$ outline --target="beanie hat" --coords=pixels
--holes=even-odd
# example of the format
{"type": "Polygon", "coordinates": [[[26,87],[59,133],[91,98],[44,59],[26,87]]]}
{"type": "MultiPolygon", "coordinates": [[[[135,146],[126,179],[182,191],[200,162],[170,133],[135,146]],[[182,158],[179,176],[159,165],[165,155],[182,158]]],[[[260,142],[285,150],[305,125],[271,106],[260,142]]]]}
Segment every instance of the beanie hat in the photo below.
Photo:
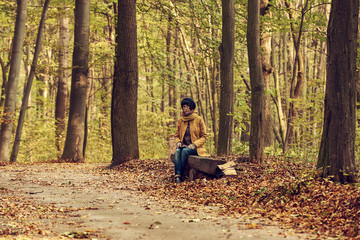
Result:
{"type": "Polygon", "coordinates": [[[184,105],[188,105],[192,111],[193,110],[196,108],[196,105],[194,101],[190,98],[184,98],[181,102],[181,107],[182,109],[184,105]]]}

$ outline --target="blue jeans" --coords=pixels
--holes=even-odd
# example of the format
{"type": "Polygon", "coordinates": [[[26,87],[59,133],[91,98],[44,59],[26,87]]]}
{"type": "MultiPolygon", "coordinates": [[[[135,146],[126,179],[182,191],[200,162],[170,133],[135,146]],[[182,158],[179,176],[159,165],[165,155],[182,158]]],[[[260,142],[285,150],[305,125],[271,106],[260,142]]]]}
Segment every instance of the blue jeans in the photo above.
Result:
{"type": "Polygon", "coordinates": [[[189,154],[190,155],[198,155],[197,151],[196,149],[184,148],[177,148],[175,154],[175,176],[179,176],[181,177],[183,175],[186,164],[187,164],[189,154]]]}

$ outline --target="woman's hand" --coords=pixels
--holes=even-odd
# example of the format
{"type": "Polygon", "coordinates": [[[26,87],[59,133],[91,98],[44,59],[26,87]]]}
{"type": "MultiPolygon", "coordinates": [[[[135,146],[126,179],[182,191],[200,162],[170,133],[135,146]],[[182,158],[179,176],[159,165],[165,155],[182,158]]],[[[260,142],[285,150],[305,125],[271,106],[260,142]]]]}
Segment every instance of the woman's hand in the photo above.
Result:
{"type": "Polygon", "coordinates": [[[180,148],[182,144],[181,143],[180,141],[176,143],[176,148],[180,148]]]}
{"type": "Polygon", "coordinates": [[[193,144],[188,145],[187,148],[192,149],[193,149],[193,150],[197,148],[195,144],[191,143],[193,144]]]}

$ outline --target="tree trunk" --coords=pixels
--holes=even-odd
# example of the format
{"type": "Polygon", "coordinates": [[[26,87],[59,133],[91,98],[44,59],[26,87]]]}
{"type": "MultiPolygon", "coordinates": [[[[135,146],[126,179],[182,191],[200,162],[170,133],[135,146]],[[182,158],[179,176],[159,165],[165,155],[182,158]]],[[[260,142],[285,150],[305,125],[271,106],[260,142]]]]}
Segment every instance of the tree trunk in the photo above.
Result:
{"type": "Polygon", "coordinates": [[[357,41],[358,32],[359,0],[346,1],[340,0],[333,0],[331,4],[330,18],[328,23],[327,38],[327,78],[325,96],[324,122],[323,131],[317,166],[323,177],[331,177],[334,181],[343,183],[348,182],[356,182],[355,147],[356,107],[356,85],[357,75],[356,71],[357,53],[358,46],[357,41]]]}
{"type": "Polygon", "coordinates": [[[133,0],[118,0],[118,25],[116,52],[114,81],[113,86],[111,114],[113,156],[111,167],[139,157],[138,135],[137,128],[137,104],[138,82],[138,67],[137,44],[136,2],[133,0]]]}
{"type": "MultiPolygon", "coordinates": [[[[100,113],[99,124],[100,130],[99,128],[99,133],[102,139],[106,139],[107,134],[108,130],[107,125],[106,123],[109,116],[108,109],[109,103],[110,103],[108,99],[111,99],[111,75],[113,70],[113,66],[110,70],[109,66],[105,65],[102,69],[102,75],[100,79],[100,87],[101,85],[100,96],[101,101],[100,108],[100,113]]],[[[94,87],[94,92],[96,92],[95,85],[94,87]]]]}
{"type": "MultiPolygon", "coordinates": [[[[241,133],[240,140],[243,142],[249,142],[250,138],[250,124],[248,120],[249,119],[249,115],[248,112],[244,112],[242,118],[242,120],[241,125],[242,125],[241,129],[241,133]]],[[[248,97],[246,101],[246,105],[250,107],[248,108],[251,108],[251,106],[249,98],[251,99],[251,87],[249,83],[249,82],[244,75],[241,75],[241,77],[246,87],[246,88],[245,92],[247,97],[248,97]]]]}
{"type": "Polygon", "coordinates": [[[247,38],[248,57],[249,61],[251,89],[251,118],[250,141],[249,146],[250,154],[250,161],[257,163],[262,163],[263,159],[264,145],[264,128],[263,130],[264,122],[265,100],[265,92],[263,78],[261,58],[260,39],[260,0],[248,0],[248,15],[247,38]]]}
{"type": "MultiPolygon", "coordinates": [[[[314,47],[313,66],[312,79],[316,79],[317,73],[320,72],[319,63],[319,61],[321,58],[320,52],[322,51],[321,47],[321,43],[318,39],[314,39],[313,42],[314,47]]],[[[316,134],[316,130],[317,124],[315,120],[314,122],[315,114],[317,111],[315,102],[312,102],[311,107],[308,109],[309,121],[311,123],[308,127],[309,131],[310,134],[314,136],[316,134]]],[[[316,85],[308,89],[308,94],[313,95],[317,92],[317,87],[316,85]]],[[[317,144],[312,141],[310,141],[307,143],[307,147],[311,147],[317,144]]]]}
{"type": "Polygon", "coordinates": [[[0,138],[0,161],[9,161],[11,135],[13,128],[17,89],[23,49],[23,45],[25,33],[25,25],[27,14],[27,8],[28,0],[19,0],[18,2],[14,36],[12,52],[12,56],[10,64],[10,69],[6,91],[5,107],[4,111],[1,125],[0,138]]]}
{"type": "MultiPolygon", "coordinates": [[[[3,108],[4,106],[5,98],[5,94],[7,82],[7,72],[9,67],[10,61],[6,63],[3,61],[1,57],[0,58],[0,62],[2,73],[2,83],[0,91],[1,91],[0,96],[0,108],[3,108]]],[[[2,111],[0,111],[0,114],[2,114],[2,111]]]]}
{"type": "Polygon", "coordinates": [[[218,149],[218,127],[217,114],[218,110],[217,105],[218,105],[217,96],[217,88],[219,77],[219,73],[218,68],[219,70],[219,65],[215,60],[213,63],[212,69],[211,88],[212,108],[212,114],[211,112],[213,127],[214,137],[214,141],[215,149],[218,149]]]}
{"type": "Polygon", "coordinates": [[[174,129],[178,119],[178,115],[175,113],[177,112],[176,105],[177,107],[176,103],[178,98],[178,94],[176,86],[176,80],[174,79],[181,79],[181,68],[179,54],[181,54],[179,50],[179,28],[178,24],[176,24],[174,38],[174,45],[173,64],[173,75],[174,73],[173,79],[174,83],[173,84],[173,92],[172,96],[173,98],[172,103],[174,114],[174,129]],[[178,78],[177,76],[177,72],[178,72],[180,76],[178,78]],[[180,68],[178,71],[176,69],[177,69],[180,68]]]}
{"type": "MultiPolygon", "coordinates": [[[[190,57],[197,54],[197,50],[196,45],[194,40],[192,45],[194,50],[193,49],[194,54],[190,54],[191,52],[189,45],[182,31],[179,28],[179,30],[183,44],[181,47],[182,54],[184,58],[184,63],[186,68],[188,72],[193,72],[195,84],[195,87],[197,95],[197,102],[195,99],[196,99],[193,95],[191,88],[190,89],[190,94],[188,93],[187,92],[186,97],[190,97],[194,99],[195,102],[196,101],[198,108],[197,108],[200,115],[202,115],[205,121],[206,118],[204,109],[202,105],[202,99],[200,83],[200,74],[197,67],[196,63],[193,57],[190,57]],[[188,58],[190,59],[187,59],[186,54],[187,52],[189,56],[188,58]],[[186,52],[185,54],[185,50],[186,48],[186,52]],[[191,65],[191,69],[189,65],[191,65]]],[[[191,81],[190,75],[188,75],[188,79],[189,85],[191,85],[190,81],[191,81]]]]}
{"type": "MultiPolygon", "coordinates": [[[[63,140],[62,141],[65,130],[65,124],[68,94],[68,90],[69,64],[68,60],[69,54],[68,43],[69,45],[69,19],[64,15],[66,14],[61,14],[59,21],[59,62],[58,79],[56,100],[55,107],[55,119],[56,131],[55,129],[56,147],[60,153],[63,140]]],[[[64,9],[60,9],[61,12],[64,9]]]]}
{"type": "MultiPolygon", "coordinates": [[[[272,72],[273,74],[274,69],[271,62],[271,35],[266,27],[261,31],[260,40],[260,47],[262,51],[261,53],[262,65],[263,76],[264,86],[266,90],[270,90],[270,79],[272,72]]],[[[274,140],[273,121],[272,112],[270,106],[270,95],[265,95],[265,101],[264,124],[264,146],[271,146],[274,140]]],[[[260,0],[260,16],[266,16],[270,17],[271,15],[269,8],[269,0],[260,0]]]]}
{"type": "MultiPolygon", "coordinates": [[[[274,82],[275,94],[276,95],[272,96],[274,101],[277,112],[277,118],[279,125],[279,135],[280,141],[281,146],[283,146],[285,141],[285,132],[286,127],[285,126],[285,122],[281,98],[280,83],[279,77],[277,72],[275,68],[273,74],[274,82]]],[[[271,62],[273,67],[275,64],[275,53],[274,55],[275,49],[275,45],[273,37],[271,43],[272,47],[271,62]]]]}
{"type": "Polygon", "coordinates": [[[89,43],[90,0],[76,0],[75,5],[75,20],[74,39],[73,62],[73,66],[71,83],[70,104],[69,117],[66,138],[63,153],[61,159],[72,162],[84,162],[84,156],[83,147],[85,134],[86,104],[86,100],[88,84],[88,65],[89,43]]]}
{"type": "MultiPolygon", "coordinates": [[[[288,72],[289,58],[288,53],[289,49],[288,44],[288,37],[287,33],[282,33],[281,36],[283,60],[283,63],[281,67],[279,66],[283,73],[283,78],[284,88],[285,90],[283,95],[285,99],[289,99],[289,93],[288,88],[289,90],[288,83],[288,76],[289,76],[288,72]]],[[[288,107],[288,103],[285,106],[287,110],[288,107]]],[[[279,62],[281,62],[280,59],[279,62]]]]}
{"type": "Polygon", "coordinates": [[[24,123],[26,110],[28,106],[28,103],[32,85],[36,70],[37,65],[37,61],[40,53],[44,24],[45,26],[46,14],[47,10],[50,2],[50,0],[46,0],[43,9],[39,26],[38,31],[35,48],[35,50],[30,72],[24,93],[24,95],[22,101],[22,105],[20,111],[19,119],[18,121],[14,144],[10,158],[10,162],[16,162],[17,157],[19,149],[21,138],[22,130],[24,123]]]}
{"type": "Polygon", "coordinates": [[[168,82],[169,89],[168,94],[168,98],[169,114],[170,120],[168,124],[170,128],[174,128],[175,126],[175,103],[174,99],[175,91],[175,81],[173,67],[171,62],[171,56],[174,56],[174,52],[172,44],[173,33],[172,24],[173,26],[172,19],[172,13],[168,13],[168,23],[166,39],[166,55],[167,75],[166,75],[168,82]]]}
{"type": "Polygon", "coordinates": [[[193,24],[193,28],[194,34],[191,39],[192,46],[193,50],[193,54],[190,56],[190,62],[192,66],[194,74],[195,88],[197,97],[194,97],[191,92],[191,98],[193,98],[197,105],[197,109],[198,113],[202,116],[205,122],[206,122],[207,117],[204,110],[202,98],[203,98],[202,94],[202,90],[203,88],[201,84],[201,78],[202,74],[199,71],[202,69],[197,65],[196,58],[192,57],[191,56],[196,56],[198,55],[198,46],[200,46],[201,45],[196,43],[198,43],[198,39],[200,38],[199,33],[195,25],[196,24],[193,24]]]}
{"type": "MultiPolygon", "coordinates": [[[[287,130],[285,138],[285,143],[283,147],[283,152],[286,152],[292,143],[293,141],[294,130],[293,129],[294,122],[297,115],[297,109],[295,105],[295,100],[300,98],[304,75],[304,69],[303,56],[301,51],[300,51],[302,32],[303,25],[305,17],[305,13],[308,5],[308,0],[306,0],[305,4],[302,8],[301,13],[301,17],[299,29],[295,29],[294,23],[292,22],[290,23],[291,29],[295,50],[295,59],[294,63],[290,88],[290,98],[293,101],[290,101],[287,122],[287,130]]],[[[290,3],[286,0],[285,3],[287,8],[289,12],[289,19],[294,20],[293,11],[290,6],[290,3]]]]}
{"type": "Polygon", "coordinates": [[[218,146],[217,155],[227,155],[231,153],[232,149],[233,115],[234,107],[234,92],[233,79],[234,57],[235,15],[234,0],[222,0],[222,42],[219,48],[221,57],[220,62],[220,67],[221,85],[219,115],[219,127],[218,146]]]}

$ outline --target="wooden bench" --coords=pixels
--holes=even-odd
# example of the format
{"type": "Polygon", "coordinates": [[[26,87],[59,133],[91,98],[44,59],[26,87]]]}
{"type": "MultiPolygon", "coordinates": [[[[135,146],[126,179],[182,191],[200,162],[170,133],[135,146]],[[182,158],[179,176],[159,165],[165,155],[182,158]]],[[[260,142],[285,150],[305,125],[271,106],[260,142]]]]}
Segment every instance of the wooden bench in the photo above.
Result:
{"type": "MultiPolygon", "coordinates": [[[[222,159],[215,159],[207,157],[200,156],[194,155],[190,155],[188,159],[188,162],[187,167],[189,170],[189,176],[190,180],[195,180],[199,171],[210,175],[217,175],[217,173],[219,173],[218,165],[221,165],[226,163],[226,161],[222,159]]],[[[175,156],[172,153],[171,160],[174,163],[175,156]]]]}
{"type": "MultiPolygon", "coordinates": [[[[218,174],[227,175],[229,175],[223,172],[222,173],[223,168],[221,169],[217,166],[227,164],[226,160],[222,159],[216,159],[208,157],[194,155],[190,155],[188,159],[188,163],[185,169],[189,169],[188,173],[190,180],[195,180],[197,176],[198,172],[202,172],[211,175],[217,176],[218,174]]],[[[176,146],[175,147],[175,142],[174,135],[170,135],[169,138],[169,158],[168,156],[169,162],[170,162],[174,163],[176,146]]],[[[234,175],[234,173],[235,169],[229,174],[230,175],[234,175]]],[[[235,174],[236,176],[236,171],[235,174]]]]}

